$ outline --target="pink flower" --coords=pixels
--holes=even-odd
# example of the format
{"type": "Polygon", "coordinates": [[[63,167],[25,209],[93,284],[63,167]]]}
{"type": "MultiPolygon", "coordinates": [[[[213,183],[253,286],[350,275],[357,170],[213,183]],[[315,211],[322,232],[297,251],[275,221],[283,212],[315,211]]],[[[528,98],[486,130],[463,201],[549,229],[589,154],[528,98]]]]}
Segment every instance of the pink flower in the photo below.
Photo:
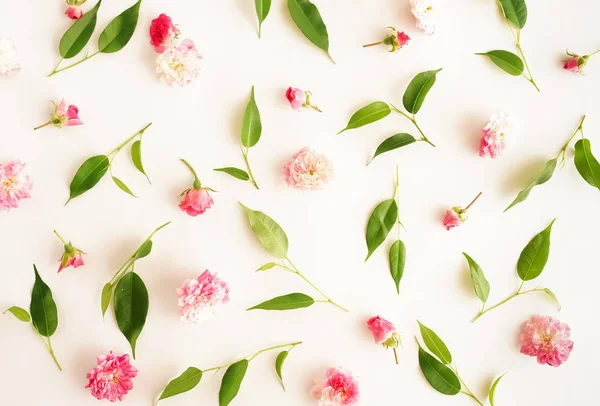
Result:
{"type": "Polygon", "coordinates": [[[483,135],[480,142],[479,155],[481,157],[489,156],[491,158],[495,158],[499,156],[506,147],[507,145],[508,138],[512,136],[512,131],[513,127],[507,114],[503,113],[499,114],[494,114],[491,118],[489,123],[482,129],[483,135]]]}
{"type": "Polygon", "coordinates": [[[388,35],[381,41],[376,42],[364,45],[362,47],[368,47],[375,46],[383,44],[389,46],[388,52],[395,53],[399,51],[403,46],[407,44],[410,39],[410,37],[402,31],[401,33],[393,27],[387,27],[390,31],[388,35]]]}
{"type": "Polygon", "coordinates": [[[28,175],[22,173],[25,164],[23,164],[18,161],[12,161],[6,164],[0,164],[0,211],[8,211],[13,208],[17,208],[21,199],[26,199],[31,197],[31,190],[33,185],[28,175]]]}
{"type": "Polygon", "coordinates": [[[70,19],[76,20],[80,19],[83,15],[83,12],[79,6],[71,5],[73,6],[69,6],[65,13],[70,19]]]}
{"type": "Polygon", "coordinates": [[[314,152],[307,147],[305,147],[298,152],[294,157],[284,168],[284,173],[286,181],[289,185],[295,188],[305,190],[313,190],[322,188],[333,176],[333,170],[332,165],[325,155],[314,152]]]}
{"type": "Polygon", "coordinates": [[[214,202],[208,191],[205,189],[190,189],[185,192],[185,196],[184,200],[180,203],[179,208],[184,211],[189,215],[194,217],[198,215],[203,214],[207,209],[211,208],[214,202]]]}
{"type": "Polygon", "coordinates": [[[569,326],[549,316],[543,316],[535,315],[525,324],[519,338],[521,346],[520,353],[527,355],[537,357],[538,363],[543,364],[547,364],[556,367],[567,361],[574,345],[573,341],[570,340],[570,330],[569,326]]]}
{"type": "Polygon", "coordinates": [[[303,90],[295,88],[289,87],[286,92],[286,97],[288,101],[293,109],[298,110],[302,107],[306,100],[306,96],[303,90]]]}
{"type": "Polygon", "coordinates": [[[55,109],[49,121],[41,125],[34,128],[34,131],[47,126],[53,125],[57,128],[62,128],[66,126],[74,126],[83,124],[78,115],[79,111],[78,107],[74,105],[68,105],[63,98],[57,106],[55,103],[55,109]]]}
{"type": "Polygon", "coordinates": [[[358,381],[350,373],[345,371],[340,368],[331,368],[326,370],[326,381],[315,384],[312,390],[312,397],[318,401],[318,406],[350,406],[357,405],[360,397],[358,381]]]}
{"type": "Polygon", "coordinates": [[[180,31],[172,22],[171,18],[164,13],[159,15],[156,19],[152,20],[149,31],[151,44],[153,45],[157,53],[161,53],[165,51],[170,43],[179,35],[180,31]]]}
{"type": "Polygon", "coordinates": [[[368,320],[367,324],[369,329],[373,335],[376,344],[383,344],[387,340],[392,337],[392,335],[396,330],[393,324],[379,316],[375,316],[368,320]]]}
{"type": "Polygon", "coordinates": [[[107,356],[99,356],[97,360],[97,366],[91,369],[87,375],[88,383],[85,388],[91,388],[91,394],[99,400],[106,399],[111,402],[122,401],[127,393],[133,388],[132,378],[137,376],[138,370],[130,364],[130,359],[128,354],[115,356],[111,350],[107,356]]]}
{"type": "Polygon", "coordinates": [[[443,225],[449,230],[460,225],[465,222],[468,218],[468,211],[472,206],[479,198],[483,194],[481,192],[463,209],[462,207],[456,206],[451,209],[446,210],[446,213],[443,221],[443,225]]]}
{"type": "Polygon", "coordinates": [[[75,268],[84,265],[82,255],[84,252],[79,249],[74,247],[71,242],[68,242],[62,238],[62,237],[55,229],[54,231],[55,235],[60,239],[64,246],[64,252],[61,258],[58,270],[59,273],[65,268],[72,266],[75,268]]]}
{"type": "Polygon", "coordinates": [[[197,323],[198,324],[207,319],[215,313],[215,307],[224,304],[228,303],[229,299],[228,295],[229,291],[229,287],[227,283],[218,278],[216,274],[212,274],[206,269],[198,278],[185,281],[182,289],[177,289],[178,301],[180,308],[180,316],[181,320],[197,323]]]}
{"type": "Polygon", "coordinates": [[[408,35],[403,32],[398,32],[397,35],[397,39],[400,46],[401,47],[407,44],[410,39],[411,39],[408,35]]]}
{"type": "Polygon", "coordinates": [[[200,65],[202,58],[194,43],[191,39],[184,39],[179,47],[172,46],[158,56],[156,62],[157,66],[156,71],[160,74],[160,78],[163,83],[173,86],[181,87],[189,83],[200,74],[200,65]]]}

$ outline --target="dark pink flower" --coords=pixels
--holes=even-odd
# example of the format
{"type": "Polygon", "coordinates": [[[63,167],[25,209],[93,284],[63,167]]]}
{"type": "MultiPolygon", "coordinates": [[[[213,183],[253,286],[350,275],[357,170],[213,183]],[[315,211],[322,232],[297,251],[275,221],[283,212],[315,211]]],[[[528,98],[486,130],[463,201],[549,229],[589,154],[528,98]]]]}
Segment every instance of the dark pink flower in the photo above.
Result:
{"type": "Polygon", "coordinates": [[[156,19],[152,20],[149,31],[151,44],[153,45],[157,53],[161,53],[165,51],[173,39],[177,37],[180,32],[178,28],[173,24],[171,18],[164,13],[159,15],[156,19]]]}
{"type": "Polygon", "coordinates": [[[389,46],[388,51],[392,53],[398,52],[402,47],[406,45],[411,38],[404,32],[396,30],[394,27],[387,27],[390,31],[388,35],[384,39],[380,41],[364,45],[362,47],[369,47],[383,44],[389,46]]]}
{"type": "Polygon", "coordinates": [[[55,229],[54,231],[55,235],[60,239],[63,244],[64,248],[64,252],[61,257],[59,266],[58,271],[59,273],[64,269],[71,266],[74,268],[85,265],[84,264],[82,256],[85,253],[79,249],[74,247],[71,242],[68,242],[62,238],[62,237],[55,229]]]}
{"type": "Polygon", "coordinates": [[[290,87],[286,91],[286,98],[290,104],[293,109],[298,110],[302,107],[306,100],[305,92],[299,89],[290,87]]]}
{"type": "Polygon", "coordinates": [[[137,376],[138,370],[130,364],[130,359],[128,354],[115,356],[111,350],[107,356],[99,356],[97,360],[97,366],[91,369],[87,374],[88,384],[84,387],[91,389],[91,394],[99,400],[106,399],[111,402],[122,401],[127,393],[133,388],[132,378],[137,376]]]}
{"type": "Polygon", "coordinates": [[[57,106],[55,103],[55,109],[49,121],[41,125],[34,128],[34,131],[47,126],[53,125],[57,128],[62,128],[66,126],[74,126],[83,124],[81,120],[78,115],[79,111],[78,107],[74,105],[68,105],[66,101],[63,98],[57,106]]]}
{"type": "Polygon", "coordinates": [[[185,194],[184,200],[180,203],[179,208],[184,211],[189,215],[194,217],[198,215],[203,214],[207,209],[211,208],[214,202],[208,191],[205,189],[189,189],[185,194]]]}
{"type": "Polygon", "coordinates": [[[69,6],[65,13],[70,19],[76,20],[80,19],[83,15],[83,10],[82,12],[81,7],[74,5],[70,5],[72,6],[69,6]]]}
{"type": "Polygon", "coordinates": [[[397,35],[397,39],[400,46],[401,47],[407,44],[410,39],[411,39],[408,35],[403,32],[398,32],[397,35]]]}
{"type": "Polygon", "coordinates": [[[574,345],[573,341],[570,340],[570,330],[569,326],[549,316],[543,316],[535,315],[525,324],[519,338],[521,346],[520,353],[527,355],[536,357],[539,364],[547,364],[556,367],[567,361],[574,345]]]}
{"type": "Polygon", "coordinates": [[[369,329],[373,335],[376,344],[383,344],[387,340],[392,337],[392,335],[396,330],[393,324],[379,316],[375,316],[368,320],[367,324],[369,329]]]}

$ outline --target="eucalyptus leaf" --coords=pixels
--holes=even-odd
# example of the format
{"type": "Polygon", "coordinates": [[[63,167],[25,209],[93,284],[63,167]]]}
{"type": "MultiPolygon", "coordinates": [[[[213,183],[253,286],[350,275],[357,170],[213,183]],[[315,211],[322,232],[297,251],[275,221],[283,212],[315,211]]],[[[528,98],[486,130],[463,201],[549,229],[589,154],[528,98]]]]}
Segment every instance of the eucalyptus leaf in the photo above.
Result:
{"type": "Polygon", "coordinates": [[[557,297],[554,293],[553,291],[552,291],[548,288],[544,288],[543,291],[557,304],[558,310],[559,311],[561,311],[562,307],[557,297]]]}
{"type": "Polygon", "coordinates": [[[73,58],[75,56],[87,45],[95,28],[97,20],[97,13],[102,1],[99,0],[93,8],[87,12],[79,19],[74,22],[65,33],[61,39],[59,45],[59,53],[62,58],[67,59],[73,58]]]}
{"type": "Polygon", "coordinates": [[[223,377],[219,394],[219,406],[228,406],[237,395],[249,365],[249,360],[243,359],[231,365],[226,371],[223,377]]]}
{"type": "Polygon", "coordinates": [[[528,13],[526,4],[524,0],[498,0],[505,18],[511,22],[517,27],[521,29],[525,26],[527,19],[528,13]]]}
{"type": "Polygon", "coordinates": [[[279,353],[276,359],[275,366],[276,372],[283,388],[285,391],[285,386],[283,381],[282,372],[282,367],[286,359],[290,352],[286,350],[279,353]]]}
{"type": "Polygon", "coordinates": [[[31,296],[30,311],[32,323],[41,336],[48,337],[52,336],[58,327],[58,314],[56,305],[53,299],[51,290],[45,282],[41,278],[35,265],[34,266],[35,280],[31,296]]]}
{"type": "Polygon", "coordinates": [[[136,260],[143,258],[149,255],[152,249],[153,245],[153,244],[152,240],[146,240],[139,248],[136,252],[135,257],[136,260]]]}
{"type": "Polygon", "coordinates": [[[582,139],[577,141],[574,147],[575,149],[574,162],[577,169],[582,178],[593,187],[600,189],[600,165],[597,160],[592,154],[590,141],[587,139],[582,139]]]}
{"type": "Polygon", "coordinates": [[[511,75],[515,76],[519,76],[523,74],[524,68],[524,64],[521,58],[517,55],[508,51],[502,50],[495,50],[484,53],[476,53],[476,55],[486,56],[495,64],[503,70],[511,75]]]}
{"type": "Polygon", "coordinates": [[[478,263],[474,261],[472,257],[467,254],[463,252],[463,254],[467,260],[470,270],[470,274],[475,293],[480,300],[484,303],[488,300],[490,290],[490,286],[481,268],[478,263]]]}
{"type": "Polygon", "coordinates": [[[405,244],[399,239],[394,242],[390,248],[389,253],[389,260],[390,272],[395,284],[398,295],[400,292],[399,285],[404,272],[405,265],[406,259],[406,249],[405,244]]]}
{"type": "Polygon", "coordinates": [[[521,253],[517,263],[517,272],[520,278],[524,281],[535,279],[541,274],[548,260],[550,249],[550,240],[552,227],[556,219],[553,219],[551,223],[542,231],[535,236],[526,246],[521,253]]]}
{"type": "Polygon", "coordinates": [[[423,340],[427,348],[445,364],[451,364],[452,360],[452,357],[450,352],[445,344],[434,331],[430,329],[417,320],[423,340]]]}
{"type": "Polygon", "coordinates": [[[406,110],[414,115],[420,110],[425,98],[432,87],[435,83],[437,73],[443,69],[440,69],[422,72],[416,75],[409,84],[403,96],[403,104],[406,110]]]}
{"type": "Polygon", "coordinates": [[[102,178],[108,170],[110,165],[109,158],[105,155],[99,155],[90,158],[85,161],[77,171],[70,184],[70,196],[67,202],[83,194],[93,188],[102,178]]]}
{"type": "Polygon", "coordinates": [[[246,213],[252,229],[265,249],[277,258],[286,258],[288,251],[288,239],[283,229],[269,216],[262,212],[252,210],[240,203],[240,204],[246,213]]]}
{"type": "Polygon", "coordinates": [[[304,294],[300,293],[293,293],[274,298],[259,304],[246,310],[291,310],[308,307],[314,304],[314,299],[304,294]]]}
{"type": "Polygon", "coordinates": [[[118,178],[114,176],[111,176],[111,177],[113,181],[121,190],[134,197],[136,197],[130,189],[123,181],[118,178]]]}
{"type": "Polygon", "coordinates": [[[250,99],[247,105],[243,118],[241,134],[241,140],[243,147],[250,148],[257,144],[260,138],[262,131],[262,127],[260,115],[255,99],[254,92],[254,86],[252,86],[250,99]]]}
{"type": "Polygon", "coordinates": [[[259,24],[258,36],[261,37],[262,28],[262,24],[267,17],[270,10],[271,4],[271,0],[255,0],[255,7],[258,20],[259,24]]]}
{"type": "Polygon", "coordinates": [[[432,387],[439,392],[445,395],[455,395],[459,393],[461,389],[460,381],[456,374],[449,368],[443,364],[434,357],[426,352],[419,345],[419,351],[418,355],[420,367],[425,377],[432,387]]]}
{"type": "Polygon", "coordinates": [[[385,240],[395,224],[398,217],[398,209],[396,201],[393,199],[388,199],[378,204],[372,213],[368,221],[366,232],[366,240],[368,251],[366,262],[373,253],[385,240]]]}
{"type": "Polygon", "coordinates": [[[263,265],[259,268],[258,267],[257,272],[262,271],[270,270],[270,269],[274,268],[277,264],[274,262],[270,262],[263,265]]]}
{"type": "Polygon", "coordinates": [[[250,179],[249,174],[245,171],[241,169],[233,167],[225,167],[223,168],[219,168],[213,169],[214,171],[223,172],[233,177],[244,181],[248,181],[250,179]]]}
{"type": "Polygon", "coordinates": [[[103,287],[101,295],[101,304],[102,316],[104,316],[109,306],[112,296],[113,287],[111,283],[109,282],[103,287]]]}
{"type": "Polygon", "coordinates": [[[376,101],[356,111],[351,117],[346,127],[338,133],[338,134],[351,129],[355,129],[382,119],[389,115],[392,112],[389,106],[386,102],[376,101]]]}
{"type": "Polygon", "coordinates": [[[148,292],[144,283],[140,277],[134,272],[129,272],[121,278],[116,287],[114,295],[114,307],[116,320],[120,330],[127,339],[131,346],[133,358],[135,359],[135,349],[137,340],[145,324],[149,306],[149,301],[148,292]]]}
{"type": "Polygon", "coordinates": [[[388,138],[381,143],[378,147],[374,155],[371,159],[367,165],[374,159],[378,156],[382,154],[411,144],[417,140],[411,135],[406,133],[398,133],[388,138]]]}
{"type": "Polygon", "coordinates": [[[138,0],[133,6],[125,10],[111,21],[99,36],[98,45],[99,52],[106,53],[114,53],[119,51],[126,46],[135,31],[139,16],[139,11],[142,0],[138,0]]]}
{"type": "Polygon", "coordinates": [[[317,8],[317,7],[308,0],[288,0],[288,9],[293,20],[302,33],[314,44],[319,48],[323,50],[331,57],[329,54],[329,39],[327,29],[317,8]]]}
{"type": "Polygon", "coordinates": [[[517,196],[514,200],[504,211],[505,212],[511,208],[527,199],[532,190],[536,186],[541,185],[545,183],[550,180],[553,175],[557,165],[558,159],[557,157],[546,162],[544,168],[537,178],[524,189],[519,192],[517,196]]]}
{"type": "Polygon", "coordinates": [[[508,372],[507,372],[497,378],[492,384],[490,388],[489,395],[490,406],[495,406],[495,394],[497,387],[497,386],[501,380],[508,372]]]}
{"type": "Polygon", "coordinates": [[[132,161],[134,165],[138,171],[145,175],[149,183],[151,182],[144,168],[142,159],[141,140],[136,140],[131,147],[131,155],[132,161]]]}
{"type": "Polygon", "coordinates": [[[170,381],[161,394],[158,400],[164,399],[190,391],[198,385],[202,377],[203,372],[199,369],[194,367],[188,367],[181,375],[174,379],[170,381]]]}
{"type": "Polygon", "coordinates": [[[32,319],[31,318],[28,312],[24,309],[20,307],[16,306],[12,306],[5,311],[3,313],[9,312],[14,315],[17,319],[23,322],[28,322],[32,319]]]}

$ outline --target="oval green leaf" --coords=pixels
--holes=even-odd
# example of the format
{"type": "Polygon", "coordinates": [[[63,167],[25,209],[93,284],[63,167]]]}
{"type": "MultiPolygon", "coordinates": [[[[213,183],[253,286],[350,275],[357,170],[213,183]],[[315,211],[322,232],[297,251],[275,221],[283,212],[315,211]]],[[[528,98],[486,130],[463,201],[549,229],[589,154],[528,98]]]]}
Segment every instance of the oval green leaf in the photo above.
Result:
{"type": "Polygon", "coordinates": [[[121,190],[134,197],[136,197],[126,184],[118,178],[114,176],[111,176],[111,177],[113,181],[121,190]]]}
{"type": "Polygon", "coordinates": [[[506,19],[513,23],[517,27],[521,29],[525,26],[527,19],[528,13],[526,4],[525,0],[499,0],[502,12],[506,19]]]}
{"type": "Polygon", "coordinates": [[[329,39],[326,26],[316,6],[307,0],[288,0],[288,9],[293,20],[302,33],[315,45],[329,54],[329,39]]]}
{"type": "Polygon", "coordinates": [[[587,139],[582,139],[576,142],[575,147],[574,163],[579,173],[584,180],[592,186],[600,189],[600,165],[592,153],[590,141],[587,139]]]}
{"type": "Polygon", "coordinates": [[[516,198],[514,200],[504,211],[505,212],[511,208],[527,199],[530,193],[535,186],[541,185],[547,182],[552,177],[557,165],[558,159],[557,157],[546,162],[543,170],[533,182],[524,189],[520,191],[516,198]]]}
{"type": "Polygon", "coordinates": [[[50,289],[41,278],[35,265],[34,266],[35,280],[31,296],[30,311],[32,323],[40,335],[47,337],[52,336],[58,327],[58,317],[57,308],[52,296],[52,293],[50,289]]]}
{"type": "Polygon", "coordinates": [[[455,395],[459,393],[461,389],[461,385],[459,379],[453,371],[425,351],[419,346],[419,365],[425,377],[432,387],[439,392],[445,395],[455,395]]]}
{"type": "Polygon", "coordinates": [[[222,167],[224,168],[219,168],[213,169],[214,171],[223,172],[233,177],[244,181],[248,181],[249,179],[249,174],[245,171],[241,169],[233,167],[222,167]]]}
{"type": "Polygon", "coordinates": [[[262,24],[267,17],[270,10],[271,4],[271,0],[255,0],[255,7],[258,20],[259,24],[258,36],[261,37],[262,29],[262,24]]]}
{"type": "Polygon", "coordinates": [[[427,94],[435,83],[437,73],[443,69],[440,69],[422,72],[416,75],[409,84],[403,96],[403,104],[406,110],[414,115],[419,111],[427,94]]]}
{"type": "Polygon", "coordinates": [[[517,272],[520,278],[524,281],[535,279],[541,274],[548,260],[550,249],[550,240],[552,227],[556,219],[553,219],[551,223],[542,231],[535,236],[526,246],[521,253],[517,265],[517,272]]]}
{"type": "Polygon", "coordinates": [[[143,258],[149,255],[151,251],[153,246],[153,242],[150,240],[146,240],[139,248],[136,252],[135,257],[136,260],[143,258]]]}
{"type": "Polygon", "coordinates": [[[493,383],[490,388],[489,395],[490,406],[495,406],[495,394],[497,386],[501,380],[508,372],[506,372],[506,373],[498,377],[493,383]]]}
{"type": "Polygon", "coordinates": [[[95,28],[97,20],[97,13],[102,1],[99,0],[97,4],[89,11],[85,13],[82,17],[72,24],[62,37],[59,44],[59,53],[62,58],[69,59],[77,55],[86,45],[88,43],[95,28]]]}
{"type": "Polygon", "coordinates": [[[552,291],[548,288],[544,288],[543,290],[556,304],[559,312],[560,310],[561,312],[562,307],[557,297],[554,293],[553,291],[552,291]]]}
{"type": "Polygon", "coordinates": [[[474,261],[472,257],[467,254],[463,252],[463,254],[467,260],[470,270],[470,274],[474,290],[478,298],[485,304],[488,299],[490,290],[490,286],[479,264],[474,261]]]}
{"type": "Polygon", "coordinates": [[[389,255],[389,260],[390,272],[395,284],[398,295],[400,292],[399,287],[401,279],[403,275],[405,266],[406,258],[406,249],[405,244],[400,240],[396,240],[390,248],[389,255]]]}
{"type": "Polygon", "coordinates": [[[85,161],[77,171],[70,184],[70,195],[68,202],[74,198],[79,196],[91,189],[99,182],[106,173],[110,165],[108,156],[103,155],[99,155],[90,158],[85,161]]]}
{"type": "Polygon", "coordinates": [[[262,127],[260,115],[255,99],[254,92],[254,86],[251,87],[251,95],[244,114],[241,133],[241,140],[243,147],[250,148],[257,144],[260,138],[262,131],[262,127]]]}
{"type": "Polygon", "coordinates": [[[136,140],[131,147],[131,155],[132,161],[134,165],[138,171],[145,175],[149,183],[151,182],[144,168],[142,158],[141,144],[141,140],[136,140]]]}
{"type": "Polygon", "coordinates": [[[366,262],[376,249],[384,242],[397,220],[398,214],[398,209],[396,201],[393,199],[388,199],[378,204],[372,213],[368,221],[366,232],[366,240],[368,251],[366,262]]]}
{"type": "Polygon", "coordinates": [[[406,133],[400,133],[392,136],[383,141],[378,147],[374,155],[371,159],[367,165],[379,155],[411,144],[417,140],[411,135],[406,133]]]}
{"type": "Polygon", "coordinates": [[[190,367],[176,378],[170,381],[161,394],[158,400],[164,399],[184,393],[191,390],[197,386],[201,379],[203,374],[201,370],[194,367],[190,367]]]}
{"type": "Polygon", "coordinates": [[[286,258],[288,251],[288,239],[283,229],[269,216],[262,212],[252,210],[240,203],[247,215],[251,228],[265,249],[277,258],[286,258]]]}
{"type": "Polygon", "coordinates": [[[134,272],[130,272],[121,278],[116,287],[114,295],[114,305],[115,315],[119,329],[123,334],[131,345],[133,358],[135,359],[135,349],[137,340],[145,324],[149,306],[149,301],[148,292],[144,283],[140,277],[134,272]]]}
{"type": "Polygon", "coordinates": [[[228,368],[223,377],[219,394],[219,406],[228,406],[237,395],[248,368],[249,360],[243,359],[233,364],[228,368]]]}
{"type": "Polygon", "coordinates": [[[4,315],[7,311],[14,315],[17,319],[23,322],[28,322],[32,319],[31,318],[28,312],[24,309],[20,307],[16,306],[13,306],[3,312],[4,315]]]}
{"type": "Polygon", "coordinates": [[[417,320],[423,340],[427,348],[445,364],[451,364],[452,360],[452,357],[450,352],[445,344],[434,331],[430,329],[417,320]]]}
{"type": "Polygon", "coordinates": [[[386,117],[391,113],[391,109],[387,103],[380,101],[376,101],[356,111],[351,117],[346,127],[337,133],[339,134],[350,129],[355,129],[377,121],[386,117]]]}
{"type": "Polygon", "coordinates": [[[104,316],[109,306],[112,296],[113,287],[111,283],[109,282],[103,287],[101,295],[101,306],[102,316],[104,316]]]}
{"type": "Polygon", "coordinates": [[[282,366],[290,352],[286,350],[279,353],[276,359],[275,366],[276,372],[282,386],[285,392],[285,386],[283,381],[282,372],[282,366]]]}
{"type": "Polygon", "coordinates": [[[280,296],[264,302],[257,305],[246,310],[290,310],[309,307],[314,303],[314,299],[304,294],[300,293],[294,293],[286,295],[280,296]]]}
{"type": "Polygon", "coordinates": [[[100,35],[98,41],[98,46],[99,52],[106,53],[112,53],[117,52],[124,48],[131,38],[136,28],[139,16],[139,11],[142,0],[140,0],[129,8],[124,11],[110,22],[100,35]]]}
{"type": "Polygon", "coordinates": [[[484,53],[477,53],[476,55],[486,56],[495,64],[503,70],[511,75],[515,76],[519,76],[523,74],[524,68],[524,64],[520,57],[513,53],[507,51],[501,50],[495,50],[484,53]]]}
{"type": "Polygon", "coordinates": [[[256,272],[269,270],[273,268],[277,265],[275,262],[270,262],[263,265],[259,268],[258,268],[256,272]]]}

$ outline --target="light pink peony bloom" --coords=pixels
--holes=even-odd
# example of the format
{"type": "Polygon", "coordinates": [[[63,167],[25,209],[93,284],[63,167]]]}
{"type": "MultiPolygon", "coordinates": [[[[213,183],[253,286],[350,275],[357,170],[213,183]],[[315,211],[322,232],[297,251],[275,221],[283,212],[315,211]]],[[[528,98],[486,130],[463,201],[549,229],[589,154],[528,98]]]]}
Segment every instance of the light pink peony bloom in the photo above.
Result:
{"type": "Polygon", "coordinates": [[[381,344],[388,340],[396,330],[395,326],[393,324],[379,316],[375,316],[368,320],[367,324],[369,329],[373,335],[376,344],[381,344]]]}
{"type": "Polygon", "coordinates": [[[189,189],[185,194],[184,200],[180,203],[179,208],[184,211],[189,215],[194,217],[202,214],[214,204],[213,198],[209,194],[208,190],[204,189],[189,189]]]}
{"type": "Polygon", "coordinates": [[[0,37],[0,75],[11,76],[19,72],[21,68],[20,64],[17,59],[17,54],[16,47],[13,41],[8,38],[0,37]]]}
{"type": "Polygon", "coordinates": [[[181,87],[189,83],[199,75],[202,57],[196,48],[194,42],[190,39],[185,39],[178,47],[172,46],[158,56],[156,61],[157,65],[157,73],[159,73],[162,82],[169,85],[181,87]]]}
{"type": "Polygon", "coordinates": [[[180,319],[198,324],[209,318],[215,313],[215,307],[224,304],[228,303],[229,299],[228,295],[229,291],[229,287],[227,283],[217,277],[217,274],[212,274],[206,269],[198,278],[185,281],[182,289],[177,289],[178,301],[180,308],[180,319]]]}
{"type": "Polygon", "coordinates": [[[137,376],[138,370],[130,364],[130,358],[128,354],[115,356],[111,350],[107,356],[99,356],[97,360],[97,366],[91,369],[87,375],[88,383],[85,388],[91,388],[91,394],[99,400],[106,399],[111,402],[122,401],[127,393],[133,388],[132,378],[137,376]]]}
{"type": "Polygon", "coordinates": [[[331,368],[326,370],[326,377],[325,381],[315,384],[312,390],[312,397],[317,400],[318,406],[350,406],[357,405],[360,397],[359,386],[357,381],[350,372],[345,371],[340,368],[331,368]]]}
{"type": "Polygon", "coordinates": [[[326,156],[322,154],[314,152],[307,147],[299,151],[289,163],[284,167],[284,171],[286,182],[291,186],[298,189],[307,190],[312,190],[319,189],[333,178],[333,169],[332,165],[326,156]]]}
{"type": "Polygon", "coordinates": [[[573,341],[570,340],[570,330],[569,326],[549,316],[543,316],[535,315],[525,324],[519,338],[521,347],[520,352],[526,355],[536,357],[539,364],[547,364],[556,367],[567,361],[574,345],[573,341]]]}
{"type": "Polygon", "coordinates": [[[293,109],[298,110],[303,107],[306,100],[306,96],[305,92],[299,89],[295,88],[289,87],[286,92],[286,97],[288,101],[293,109]]]}
{"type": "Polygon", "coordinates": [[[171,18],[164,13],[159,15],[156,19],[152,20],[149,31],[151,44],[153,45],[157,53],[161,53],[165,51],[175,38],[180,34],[180,30],[173,24],[171,18]]]}
{"type": "Polygon", "coordinates": [[[22,172],[25,165],[17,161],[12,161],[6,164],[0,164],[0,211],[8,211],[19,206],[20,200],[30,198],[33,185],[30,177],[22,172]]]}
{"type": "Polygon", "coordinates": [[[83,15],[83,10],[82,12],[81,7],[74,5],[70,5],[72,6],[69,6],[65,13],[70,19],[76,20],[80,19],[83,15]]]}
{"type": "Polygon", "coordinates": [[[482,129],[483,135],[480,142],[479,155],[481,157],[489,156],[491,158],[495,158],[499,156],[506,147],[512,134],[513,127],[507,114],[505,112],[500,114],[494,114],[491,118],[489,123],[482,129]]]}

